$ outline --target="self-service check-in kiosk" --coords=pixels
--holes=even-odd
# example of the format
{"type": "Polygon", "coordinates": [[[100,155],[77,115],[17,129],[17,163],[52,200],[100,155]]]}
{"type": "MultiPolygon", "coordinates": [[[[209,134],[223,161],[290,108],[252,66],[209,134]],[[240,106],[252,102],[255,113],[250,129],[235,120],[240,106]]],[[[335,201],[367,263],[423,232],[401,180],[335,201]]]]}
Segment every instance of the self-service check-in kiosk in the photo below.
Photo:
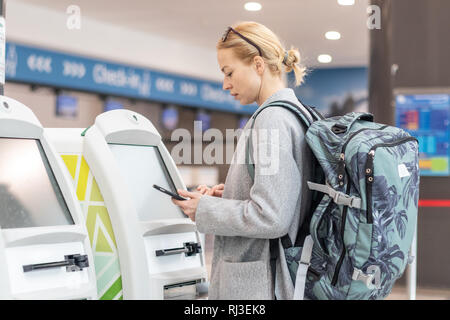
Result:
{"type": "Polygon", "coordinates": [[[84,128],[46,128],[45,131],[56,150],[62,158],[70,174],[83,214],[91,243],[97,280],[98,299],[103,300],[123,300],[122,277],[116,239],[112,226],[108,210],[95,178],[92,173],[83,155],[83,146],[84,138],[82,135],[84,128]]]}
{"type": "MultiPolygon", "coordinates": [[[[201,243],[201,238],[194,223],[182,213],[180,209],[172,203],[170,196],[155,190],[152,186],[156,184],[169,190],[186,189],[173,160],[162,142],[159,133],[148,119],[137,113],[127,110],[114,110],[99,115],[94,124],[83,132],[82,150],[83,156],[96,181],[107,209],[117,244],[124,299],[183,299],[196,298],[199,288],[204,288],[207,276],[204,254],[201,243]]],[[[81,135],[80,130],[72,129],[47,129],[60,153],[69,154],[68,146],[75,143],[66,143],[70,140],[75,141],[74,135],[81,135]]]]}
{"type": "Polygon", "coordinates": [[[12,99],[0,95],[0,299],[97,299],[95,274],[92,265],[92,253],[79,205],[76,200],[74,191],[63,162],[49,142],[40,123],[31,110],[22,104],[12,99]]]}

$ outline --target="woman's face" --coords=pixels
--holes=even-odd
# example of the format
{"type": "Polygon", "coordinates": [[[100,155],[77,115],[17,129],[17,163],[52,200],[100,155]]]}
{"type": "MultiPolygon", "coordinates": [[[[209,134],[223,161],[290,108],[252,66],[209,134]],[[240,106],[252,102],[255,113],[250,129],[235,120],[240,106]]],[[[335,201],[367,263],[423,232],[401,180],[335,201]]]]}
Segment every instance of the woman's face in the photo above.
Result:
{"type": "Polygon", "coordinates": [[[259,94],[261,83],[261,77],[256,70],[255,64],[253,63],[247,65],[241,60],[236,57],[235,56],[231,48],[221,49],[217,51],[218,62],[221,70],[224,74],[223,89],[229,91],[231,95],[243,105],[247,105],[255,102],[259,94]]]}

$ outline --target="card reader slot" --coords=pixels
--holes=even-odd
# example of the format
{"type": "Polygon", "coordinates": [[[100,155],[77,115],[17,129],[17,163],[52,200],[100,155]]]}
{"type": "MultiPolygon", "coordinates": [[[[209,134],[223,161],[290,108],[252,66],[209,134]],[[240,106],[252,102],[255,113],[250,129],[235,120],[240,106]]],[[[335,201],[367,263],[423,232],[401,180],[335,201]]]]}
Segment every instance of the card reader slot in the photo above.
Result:
{"type": "Polygon", "coordinates": [[[164,288],[165,290],[175,288],[187,286],[194,285],[201,282],[200,278],[199,280],[195,280],[179,283],[169,285],[165,285],[164,288]]]}
{"type": "Polygon", "coordinates": [[[23,265],[23,272],[28,272],[55,268],[66,267],[66,272],[70,272],[81,271],[85,268],[89,267],[88,255],[73,254],[75,255],[66,255],[64,261],[51,262],[38,264],[23,265]]]}
{"type": "Polygon", "coordinates": [[[192,256],[202,252],[201,250],[201,246],[199,243],[191,242],[187,242],[183,244],[183,247],[179,248],[164,249],[160,250],[156,250],[155,253],[157,257],[162,256],[174,255],[176,254],[185,253],[185,256],[192,256]]]}
{"type": "Polygon", "coordinates": [[[194,299],[198,296],[197,285],[202,281],[199,279],[196,280],[188,281],[174,284],[164,285],[164,300],[176,300],[181,299],[183,300],[194,299]]]}

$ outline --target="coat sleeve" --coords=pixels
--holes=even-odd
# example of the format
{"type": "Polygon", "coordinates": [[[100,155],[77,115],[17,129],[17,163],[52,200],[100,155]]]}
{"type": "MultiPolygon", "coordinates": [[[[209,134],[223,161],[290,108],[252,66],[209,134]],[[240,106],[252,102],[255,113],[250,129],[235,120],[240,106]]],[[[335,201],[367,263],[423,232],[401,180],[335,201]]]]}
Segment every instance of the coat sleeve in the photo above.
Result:
{"type": "MultiPolygon", "coordinates": [[[[255,179],[250,191],[250,199],[242,200],[225,199],[209,196],[202,196],[198,204],[196,215],[196,222],[198,230],[203,233],[225,236],[236,236],[268,239],[282,237],[287,233],[293,219],[298,201],[300,201],[301,179],[299,168],[293,154],[291,131],[280,120],[270,119],[272,127],[265,128],[269,131],[257,130],[257,142],[254,146],[255,164],[255,179]]],[[[300,139],[304,142],[304,133],[297,130],[296,134],[301,135],[300,139]]],[[[259,128],[256,122],[254,130],[259,128]]],[[[270,113],[266,113],[267,118],[270,113]]]]}

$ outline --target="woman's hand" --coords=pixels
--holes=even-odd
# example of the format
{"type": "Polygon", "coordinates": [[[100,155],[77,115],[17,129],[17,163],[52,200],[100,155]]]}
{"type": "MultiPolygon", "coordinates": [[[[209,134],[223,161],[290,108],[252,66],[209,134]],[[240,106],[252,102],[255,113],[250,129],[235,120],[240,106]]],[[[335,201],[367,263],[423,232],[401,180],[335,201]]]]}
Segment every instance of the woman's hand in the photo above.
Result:
{"type": "Polygon", "coordinates": [[[206,195],[218,197],[222,197],[223,192],[224,188],[224,184],[219,184],[210,188],[205,185],[200,185],[197,187],[197,191],[198,191],[203,195],[207,194],[206,195]]]}
{"type": "Polygon", "coordinates": [[[202,194],[203,195],[207,194],[211,189],[212,188],[207,187],[209,186],[203,185],[199,185],[196,190],[202,194]]]}
{"type": "Polygon", "coordinates": [[[173,198],[171,198],[172,202],[176,205],[180,207],[184,214],[188,216],[191,220],[195,222],[195,214],[197,209],[198,203],[202,195],[201,193],[197,192],[189,192],[185,190],[179,189],[177,189],[177,191],[180,196],[189,198],[191,199],[185,200],[177,200],[173,198]]]}
{"type": "Polygon", "coordinates": [[[209,195],[217,197],[222,197],[224,189],[224,185],[223,183],[212,187],[209,193],[207,194],[209,195]]]}

